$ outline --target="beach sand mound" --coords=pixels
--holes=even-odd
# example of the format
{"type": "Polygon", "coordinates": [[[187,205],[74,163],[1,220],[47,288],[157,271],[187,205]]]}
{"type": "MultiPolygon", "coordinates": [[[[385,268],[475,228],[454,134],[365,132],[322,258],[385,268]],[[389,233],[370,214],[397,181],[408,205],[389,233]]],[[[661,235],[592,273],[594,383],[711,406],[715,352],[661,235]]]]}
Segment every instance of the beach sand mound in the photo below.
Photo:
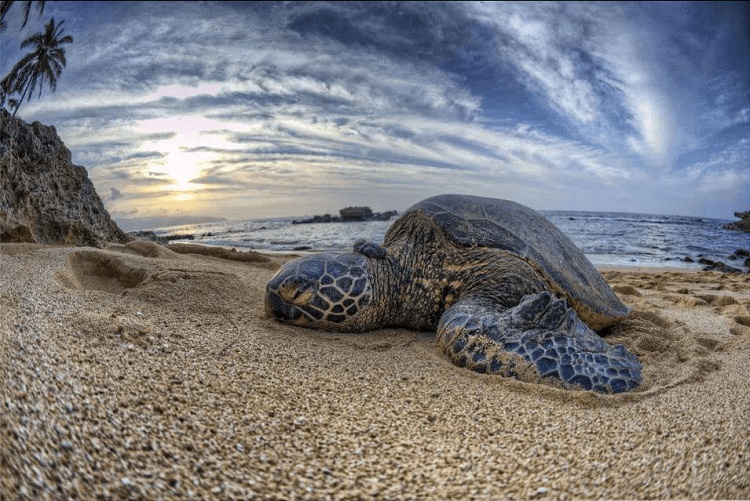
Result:
{"type": "MultiPolygon", "coordinates": [[[[254,263],[274,263],[270,258],[252,250],[241,252],[234,249],[228,249],[217,247],[206,246],[198,244],[170,243],[168,249],[180,254],[190,254],[206,256],[234,261],[254,263]]],[[[273,268],[278,267],[275,265],[270,267],[273,268]]]]}
{"type": "MultiPolygon", "coordinates": [[[[77,251],[68,255],[64,269],[55,274],[60,285],[81,290],[99,290],[131,297],[167,308],[171,311],[220,313],[243,309],[250,293],[239,281],[234,273],[221,267],[222,262],[212,263],[215,259],[203,260],[199,256],[223,259],[224,253],[200,252],[208,247],[198,246],[189,254],[195,254],[199,259],[191,259],[175,252],[170,248],[152,242],[137,241],[121,246],[111,246],[106,251],[92,250],[77,251]]],[[[278,265],[265,258],[243,261],[235,258],[231,261],[256,263],[267,268],[275,269],[278,265]]]]}
{"type": "Polygon", "coordinates": [[[604,275],[634,312],[628,319],[604,332],[609,343],[624,343],[644,364],[645,385],[629,394],[601,395],[477,374],[453,365],[436,348],[433,334],[390,328],[362,334],[326,333],[283,325],[264,317],[265,284],[285,257],[269,256],[265,262],[242,262],[202,255],[174,253],[168,247],[139,244],[102,250],[0,245],[0,381],[4,389],[0,427],[0,497],[55,498],[154,498],[169,497],[290,499],[361,498],[739,498],[750,498],[750,437],[745,420],[750,408],[750,284],[747,276],[665,271],[607,271],[604,275]]]}

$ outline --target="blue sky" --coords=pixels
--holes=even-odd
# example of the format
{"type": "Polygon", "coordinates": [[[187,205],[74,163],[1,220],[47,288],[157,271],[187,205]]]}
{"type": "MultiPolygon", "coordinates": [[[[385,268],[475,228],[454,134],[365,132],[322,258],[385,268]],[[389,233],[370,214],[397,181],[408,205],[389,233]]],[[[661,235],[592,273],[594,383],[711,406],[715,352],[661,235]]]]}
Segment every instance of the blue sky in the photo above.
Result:
{"type": "Polygon", "coordinates": [[[334,212],[345,205],[370,205],[374,210],[403,209],[428,195],[457,192],[511,199],[538,209],[600,210],[694,215],[732,219],[733,211],[750,209],[750,3],[706,2],[626,3],[322,2],[306,3],[48,2],[42,18],[33,17],[24,33],[12,15],[1,42],[3,72],[19,57],[18,42],[54,16],[76,40],[67,50],[68,65],[55,92],[20,108],[22,118],[55,125],[77,164],[84,165],[116,221],[160,218],[172,222],[212,216],[236,219],[334,212]]]}

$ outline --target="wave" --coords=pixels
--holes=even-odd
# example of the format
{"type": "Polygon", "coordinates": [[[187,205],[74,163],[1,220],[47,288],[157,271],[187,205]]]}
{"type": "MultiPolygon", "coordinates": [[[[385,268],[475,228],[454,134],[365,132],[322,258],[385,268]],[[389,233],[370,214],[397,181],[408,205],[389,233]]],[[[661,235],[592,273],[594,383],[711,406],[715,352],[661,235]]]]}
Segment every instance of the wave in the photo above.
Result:
{"type": "MultiPolygon", "coordinates": [[[[688,256],[694,259],[700,257],[726,262],[729,255],[739,248],[750,249],[750,238],[747,234],[721,229],[722,220],[678,216],[570,211],[546,211],[545,216],[562,230],[595,264],[604,265],[628,264],[689,267],[698,267],[682,261],[688,256]]],[[[354,241],[361,238],[381,242],[392,221],[342,222],[292,225],[293,218],[266,218],[257,220],[229,221],[157,229],[156,233],[163,236],[191,234],[195,243],[270,251],[296,251],[302,248],[317,251],[349,251],[354,241]]]]}

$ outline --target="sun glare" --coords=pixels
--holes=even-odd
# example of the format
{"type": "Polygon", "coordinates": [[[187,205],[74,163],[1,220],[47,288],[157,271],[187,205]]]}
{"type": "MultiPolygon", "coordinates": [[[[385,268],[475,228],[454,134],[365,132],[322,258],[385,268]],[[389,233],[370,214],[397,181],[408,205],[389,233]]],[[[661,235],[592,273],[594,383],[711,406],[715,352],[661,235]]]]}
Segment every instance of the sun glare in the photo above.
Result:
{"type": "MultiPolygon", "coordinates": [[[[175,183],[165,186],[165,189],[176,191],[193,191],[201,189],[201,185],[193,182],[192,181],[199,177],[202,171],[201,162],[209,160],[205,154],[186,152],[184,146],[174,145],[166,153],[165,162],[163,166],[163,173],[168,175],[175,183]]],[[[178,136],[176,139],[181,143],[178,136]]]]}
{"type": "Polygon", "coordinates": [[[217,151],[227,147],[227,139],[217,132],[226,129],[226,124],[201,117],[172,117],[142,121],[138,128],[147,132],[159,134],[169,134],[168,138],[151,141],[147,147],[163,154],[162,158],[150,166],[151,171],[166,177],[172,182],[161,187],[164,191],[175,192],[172,196],[175,201],[190,199],[204,187],[198,180],[219,156],[217,151]]]}

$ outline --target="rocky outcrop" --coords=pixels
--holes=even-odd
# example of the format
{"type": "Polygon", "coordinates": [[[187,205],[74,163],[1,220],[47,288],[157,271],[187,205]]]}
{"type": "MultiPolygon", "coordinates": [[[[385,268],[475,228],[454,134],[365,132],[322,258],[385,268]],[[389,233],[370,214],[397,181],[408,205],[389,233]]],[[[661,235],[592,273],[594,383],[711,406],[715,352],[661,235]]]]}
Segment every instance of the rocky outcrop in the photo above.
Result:
{"type": "Polygon", "coordinates": [[[340,216],[332,216],[329,214],[321,215],[317,215],[311,218],[300,220],[294,220],[291,224],[331,223],[336,222],[378,221],[388,221],[399,213],[395,210],[383,212],[374,212],[368,207],[348,207],[340,210],[340,216]]]}
{"type": "Polygon", "coordinates": [[[734,222],[724,225],[725,230],[726,229],[738,231],[750,232],[750,211],[745,212],[735,212],[734,216],[741,219],[738,221],[734,222]]]}
{"type": "Polygon", "coordinates": [[[86,168],[71,164],[71,154],[57,134],[55,128],[35,122],[28,124],[3,110],[0,113],[0,242],[21,242],[54,243],[100,247],[112,242],[124,243],[130,240],[110,217],[87,174],[86,168]]]}
{"type": "Polygon", "coordinates": [[[372,218],[373,214],[372,210],[368,207],[348,207],[342,209],[339,211],[342,221],[361,221],[368,220],[372,218]]]}

